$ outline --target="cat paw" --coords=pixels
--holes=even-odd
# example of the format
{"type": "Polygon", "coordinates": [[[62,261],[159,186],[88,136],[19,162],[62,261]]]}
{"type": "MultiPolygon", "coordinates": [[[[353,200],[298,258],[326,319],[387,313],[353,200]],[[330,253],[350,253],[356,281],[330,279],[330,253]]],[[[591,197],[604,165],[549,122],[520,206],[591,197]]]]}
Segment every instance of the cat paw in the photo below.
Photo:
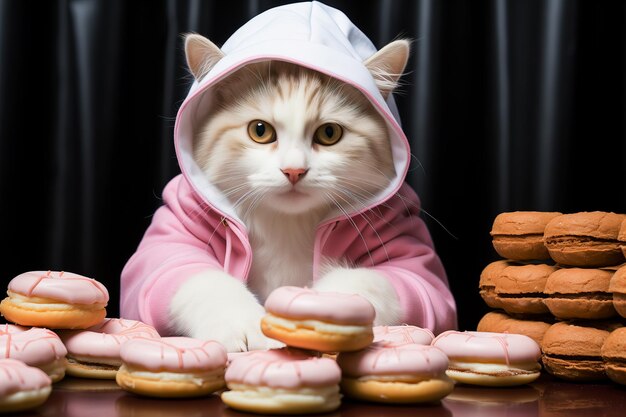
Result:
{"type": "Polygon", "coordinates": [[[265,311],[253,295],[242,282],[221,271],[207,271],[187,280],[178,290],[174,296],[170,308],[170,316],[176,333],[200,339],[215,340],[223,344],[228,352],[237,352],[253,350],[261,350],[283,346],[280,342],[268,338],[262,333],[260,323],[265,311]]]}
{"type": "Polygon", "coordinates": [[[350,268],[338,267],[331,270],[313,284],[314,289],[321,291],[327,291],[361,295],[373,304],[376,314],[375,325],[393,325],[400,324],[401,315],[402,313],[398,297],[394,288],[385,276],[374,270],[366,268],[350,268]]]}
{"type": "Polygon", "coordinates": [[[272,348],[276,348],[285,346],[279,342],[268,338],[262,333],[260,326],[261,319],[265,313],[261,306],[256,304],[261,309],[249,308],[253,306],[246,306],[236,311],[231,311],[226,314],[222,315],[220,320],[212,320],[211,323],[197,329],[191,336],[196,338],[216,340],[223,344],[228,352],[240,352],[256,350],[264,350],[272,348]]]}

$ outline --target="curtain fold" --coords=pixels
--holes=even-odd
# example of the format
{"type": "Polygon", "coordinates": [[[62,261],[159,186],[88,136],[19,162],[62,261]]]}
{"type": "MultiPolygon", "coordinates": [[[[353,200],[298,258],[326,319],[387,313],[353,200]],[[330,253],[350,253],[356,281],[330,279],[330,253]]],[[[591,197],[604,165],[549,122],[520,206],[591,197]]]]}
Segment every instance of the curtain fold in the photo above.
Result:
{"type": "MultiPolygon", "coordinates": [[[[459,306],[460,327],[472,330],[486,309],[476,290],[481,269],[496,258],[488,235],[494,217],[500,212],[516,210],[556,210],[566,212],[593,210],[626,212],[625,74],[625,2],[585,2],[580,0],[476,1],[446,0],[328,0],[328,4],[341,9],[380,47],[397,37],[412,38],[412,55],[397,100],[405,131],[411,142],[413,157],[408,180],[422,198],[424,215],[445,265],[459,306]]],[[[220,44],[251,17],[285,1],[253,0],[210,1],[194,0],[123,1],[119,0],[58,0],[40,3],[30,0],[0,0],[0,232],[9,246],[0,269],[4,282],[21,272],[38,269],[63,269],[92,276],[106,283],[111,293],[110,316],[118,315],[119,273],[141,238],[159,201],[162,188],[178,171],[172,137],[175,116],[192,80],[186,71],[181,34],[197,31],[220,44]]]]}

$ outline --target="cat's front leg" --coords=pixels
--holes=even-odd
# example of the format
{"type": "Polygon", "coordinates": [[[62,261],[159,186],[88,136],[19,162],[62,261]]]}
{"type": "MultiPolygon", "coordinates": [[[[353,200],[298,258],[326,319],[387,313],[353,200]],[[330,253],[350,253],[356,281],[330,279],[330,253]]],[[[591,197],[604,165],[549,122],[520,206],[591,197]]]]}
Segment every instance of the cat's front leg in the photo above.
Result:
{"type": "Polygon", "coordinates": [[[264,309],[244,284],[226,273],[218,270],[208,270],[189,279],[178,289],[172,300],[170,307],[170,316],[172,320],[174,329],[177,333],[195,338],[216,340],[223,344],[229,352],[235,352],[253,350],[260,350],[283,346],[280,342],[269,339],[262,334],[260,326],[261,319],[265,313],[264,309]]]}
{"type": "Polygon", "coordinates": [[[402,316],[401,307],[395,290],[386,277],[375,271],[365,268],[353,268],[338,267],[331,269],[318,280],[314,283],[314,289],[321,291],[329,291],[361,295],[373,304],[376,314],[375,325],[398,325],[402,316]]]}

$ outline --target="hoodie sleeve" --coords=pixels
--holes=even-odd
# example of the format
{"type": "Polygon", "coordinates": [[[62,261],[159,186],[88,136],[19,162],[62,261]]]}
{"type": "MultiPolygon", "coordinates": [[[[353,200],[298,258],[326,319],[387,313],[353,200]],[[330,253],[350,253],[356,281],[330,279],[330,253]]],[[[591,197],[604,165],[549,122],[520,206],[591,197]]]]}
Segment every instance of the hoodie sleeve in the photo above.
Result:
{"type": "Polygon", "coordinates": [[[168,312],[171,299],[179,287],[185,280],[206,269],[223,268],[223,262],[219,259],[224,256],[219,249],[225,246],[219,243],[224,240],[223,227],[219,216],[207,216],[206,204],[202,203],[185,179],[180,174],[169,182],[163,192],[164,205],[157,210],[137,250],[127,263],[121,274],[121,294],[120,307],[121,317],[138,320],[154,326],[162,336],[170,333],[168,312]],[[207,236],[207,231],[214,233],[207,236]]]}
{"type": "Polygon", "coordinates": [[[352,235],[345,247],[334,247],[330,253],[343,253],[356,267],[366,267],[374,270],[386,277],[395,289],[403,312],[403,323],[415,325],[431,329],[435,334],[457,327],[456,305],[448,284],[444,268],[434,249],[432,240],[425,224],[420,217],[420,203],[416,193],[405,183],[398,193],[383,204],[354,217],[352,222],[342,222],[335,232],[344,236],[352,235]]]}

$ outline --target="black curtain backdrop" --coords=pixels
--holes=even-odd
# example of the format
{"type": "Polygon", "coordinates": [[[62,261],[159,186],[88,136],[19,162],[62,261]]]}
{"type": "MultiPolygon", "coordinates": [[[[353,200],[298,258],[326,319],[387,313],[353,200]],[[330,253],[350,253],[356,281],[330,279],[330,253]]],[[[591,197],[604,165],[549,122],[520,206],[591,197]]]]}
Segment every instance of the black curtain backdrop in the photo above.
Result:
{"type": "MultiPolygon", "coordinates": [[[[398,103],[415,158],[408,180],[422,197],[424,214],[449,275],[450,283],[459,305],[460,329],[473,329],[486,309],[477,292],[478,277],[482,268],[497,257],[490,244],[489,229],[498,212],[517,210],[556,210],[566,212],[593,210],[626,212],[625,75],[625,3],[621,1],[523,0],[455,1],[427,0],[327,1],[342,10],[380,47],[400,35],[414,38],[413,54],[398,103]]],[[[92,276],[104,282],[111,292],[110,316],[118,315],[119,272],[136,247],[160,202],[163,185],[179,172],[172,145],[173,120],[191,82],[185,70],[181,34],[190,31],[201,33],[219,44],[253,15],[286,2],[254,0],[207,1],[193,0],[170,1],[60,0],[54,1],[0,0],[0,234],[3,244],[0,272],[2,286],[22,271],[56,268],[92,276]]]]}

